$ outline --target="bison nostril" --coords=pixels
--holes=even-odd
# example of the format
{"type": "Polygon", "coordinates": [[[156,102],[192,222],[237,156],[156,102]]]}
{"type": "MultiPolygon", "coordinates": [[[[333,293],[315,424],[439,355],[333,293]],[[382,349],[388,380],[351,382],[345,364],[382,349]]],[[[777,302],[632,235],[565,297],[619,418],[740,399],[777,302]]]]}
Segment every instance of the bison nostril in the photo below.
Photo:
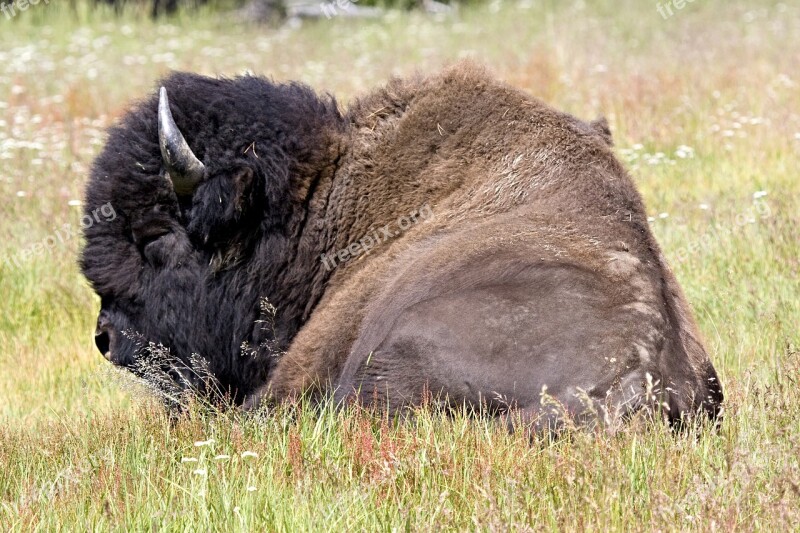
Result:
{"type": "Polygon", "coordinates": [[[98,316],[97,325],[97,334],[108,329],[111,327],[111,321],[109,317],[109,313],[103,309],[98,316]]]}
{"type": "Polygon", "coordinates": [[[95,343],[98,349],[105,358],[110,359],[110,337],[107,331],[102,331],[95,334],[95,343]]]}
{"type": "Polygon", "coordinates": [[[110,346],[112,336],[110,332],[112,326],[108,311],[102,309],[98,317],[95,335],[95,343],[101,354],[109,360],[111,360],[110,346]]]}

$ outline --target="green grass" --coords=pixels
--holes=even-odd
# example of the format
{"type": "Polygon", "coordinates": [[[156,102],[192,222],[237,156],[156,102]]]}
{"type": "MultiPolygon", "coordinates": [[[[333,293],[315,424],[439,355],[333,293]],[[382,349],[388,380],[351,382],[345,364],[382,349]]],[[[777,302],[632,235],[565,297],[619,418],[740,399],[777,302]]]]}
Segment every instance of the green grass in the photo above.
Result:
{"type": "Polygon", "coordinates": [[[67,3],[41,3],[12,19],[0,21],[0,530],[106,529],[245,530],[416,530],[439,529],[788,530],[800,523],[800,297],[800,214],[800,75],[800,9],[788,2],[697,0],[664,21],[653,2],[598,0],[583,2],[499,2],[462,10],[455,21],[430,18],[417,13],[394,13],[382,21],[335,20],[284,28],[232,27],[230,19],[203,11],[157,24],[132,12],[117,20],[109,12],[70,11],[67,3]],[[726,392],[726,415],[720,432],[675,436],[661,428],[630,427],[612,436],[578,432],[561,441],[529,443],[495,424],[458,417],[451,421],[422,413],[412,422],[398,425],[361,413],[288,406],[261,418],[207,414],[200,407],[174,424],[142,389],[111,369],[94,348],[91,338],[98,302],[77,270],[79,201],[91,161],[104,140],[103,130],[171,68],[230,75],[250,70],[280,79],[297,79],[336,94],[342,102],[396,74],[433,71],[466,55],[486,63],[502,78],[581,118],[609,117],[621,159],[628,164],[646,200],[653,227],[695,311],[726,392]],[[31,248],[68,224],[75,235],[46,250],[31,248]]]}

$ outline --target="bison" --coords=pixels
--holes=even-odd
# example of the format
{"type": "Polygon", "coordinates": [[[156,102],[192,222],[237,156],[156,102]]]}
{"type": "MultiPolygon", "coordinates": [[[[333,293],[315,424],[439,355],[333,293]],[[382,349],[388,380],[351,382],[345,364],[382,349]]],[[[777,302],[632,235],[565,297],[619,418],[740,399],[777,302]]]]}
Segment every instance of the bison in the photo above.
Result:
{"type": "Polygon", "coordinates": [[[87,227],[80,266],[101,300],[95,344],[112,363],[140,373],[157,344],[167,349],[173,361],[159,363],[175,382],[208,394],[223,394],[248,408],[301,395],[376,406],[397,414],[434,396],[442,406],[465,406],[489,414],[520,413],[526,420],[551,427],[567,420],[624,419],[639,411],[657,412],[674,425],[697,413],[716,420],[724,395],[682,292],[649,228],[645,208],[634,183],[614,155],[607,121],[583,122],[497,80],[476,64],[460,63],[436,75],[394,79],[341,110],[334,98],[297,83],[277,83],[258,76],[218,79],[176,72],[162,80],[160,92],[136,104],[110,132],[107,144],[94,163],[86,192],[85,211],[110,203],[119,215],[114,220],[87,227]],[[213,378],[213,387],[199,377],[198,364],[213,378]]]}

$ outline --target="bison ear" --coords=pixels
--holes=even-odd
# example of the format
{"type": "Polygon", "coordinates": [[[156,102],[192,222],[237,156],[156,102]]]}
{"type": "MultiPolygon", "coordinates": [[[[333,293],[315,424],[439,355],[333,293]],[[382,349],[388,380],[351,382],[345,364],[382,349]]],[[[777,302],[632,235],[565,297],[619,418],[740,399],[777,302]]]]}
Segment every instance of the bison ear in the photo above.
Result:
{"type": "Polygon", "coordinates": [[[600,117],[590,123],[591,128],[602,137],[609,146],[613,146],[613,140],[611,131],[607,119],[604,117],[600,117]]]}
{"type": "Polygon", "coordinates": [[[242,211],[253,202],[253,188],[254,174],[252,168],[244,166],[235,171],[232,176],[232,180],[234,187],[234,200],[237,211],[242,211]]]}

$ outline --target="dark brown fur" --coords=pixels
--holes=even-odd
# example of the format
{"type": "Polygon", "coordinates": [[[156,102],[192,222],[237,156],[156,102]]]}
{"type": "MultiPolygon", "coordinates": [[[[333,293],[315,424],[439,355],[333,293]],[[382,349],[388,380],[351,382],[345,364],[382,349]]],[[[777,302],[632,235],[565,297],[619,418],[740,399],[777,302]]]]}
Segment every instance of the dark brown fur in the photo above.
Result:
{"type": "MultiPolygon", "coordinates": [[[[462,64],[435,77],[396,81],[355,103],[348,114],[353,126],[349,151],[339,172],[346,180],[334,194],[337,237],[331,253],[366,235],[372,227],[385,225],[427,203],[432,206],[434,218],[334,273],[325,295],[277,367],[266,389],[279,398],[314,387],[347,389],[365,385],[354,377],[358,369],[391,333],[399,316],[412,305],[453,289],[454,284],[476,285],[519,267],[572,265],[598,274],[593,289],[608,296],[601,314],[616,306],[632,306],[624,320],[608,322],[630,330],[608,354],[619,354],[619,365],[640,365],[639,378],[668,381],[679,393],[672,404],[673,418],[702,406],[714,413],[721,398],[715,376],[683,296],[648,228],[644,207],[636,188],[611,151],[610,131],[604,119],[588,124],[554,110],[514,88],[498,83],[477,66],[462,64]],[[625,344],[637,340],[637,319],[660,336],[647,347],[653,360],[647,365],[625,344]],[[502,257],[489,269],[469,268],[493,257],[502,257]]],[[[595,396],[603,396],[625,372],[610,369],[595,396]]],[[[420,390],[427,381],[424,367],[409,372],[420,390]]],[[[581,324],[553,323],[552,328],[581,328],[581,324]]],[[[615,331],[596,331],[613,338],[615,331]]]]}

